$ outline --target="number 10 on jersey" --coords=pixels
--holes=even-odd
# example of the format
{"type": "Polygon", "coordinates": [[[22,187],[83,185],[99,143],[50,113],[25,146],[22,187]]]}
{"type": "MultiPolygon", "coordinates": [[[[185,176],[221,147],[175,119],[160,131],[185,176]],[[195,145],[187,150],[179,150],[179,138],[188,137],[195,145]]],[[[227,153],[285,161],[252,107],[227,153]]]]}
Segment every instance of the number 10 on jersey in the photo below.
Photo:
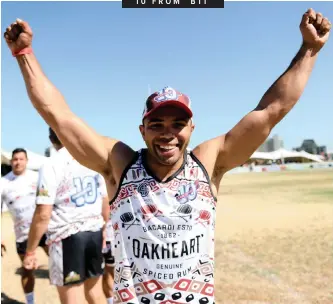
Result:
{"type": "Polygon", "coordinates": [[[72,201],[77,207],[81,207],[87,204],[93,204],[95,203],[97,198],[98,198],[98,183],[95,177],[91,176],[87,176],[83,178],[74,178],[73,181],[74,185],[76,189],[76,193],[70,197],[72,201]]]}

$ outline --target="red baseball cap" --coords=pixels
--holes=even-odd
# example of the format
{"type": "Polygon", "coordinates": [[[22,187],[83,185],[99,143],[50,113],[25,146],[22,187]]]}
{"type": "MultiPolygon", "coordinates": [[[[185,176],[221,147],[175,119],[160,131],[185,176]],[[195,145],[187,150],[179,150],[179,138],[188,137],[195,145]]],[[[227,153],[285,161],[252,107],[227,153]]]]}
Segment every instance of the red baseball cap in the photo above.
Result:
{"type": "Polygon", "coordinates": [[[142,119],[144,119],[155,111],[159,108],[166,106],[170,106],[177,107],[181,109],[188,114],[189,117],[192,118],[193,114],[191,110],[191,102],[190,98],[186,95],[168,86],[161,90],[150,95],[146,100],[145,107],[143,112],[142,119]]]}

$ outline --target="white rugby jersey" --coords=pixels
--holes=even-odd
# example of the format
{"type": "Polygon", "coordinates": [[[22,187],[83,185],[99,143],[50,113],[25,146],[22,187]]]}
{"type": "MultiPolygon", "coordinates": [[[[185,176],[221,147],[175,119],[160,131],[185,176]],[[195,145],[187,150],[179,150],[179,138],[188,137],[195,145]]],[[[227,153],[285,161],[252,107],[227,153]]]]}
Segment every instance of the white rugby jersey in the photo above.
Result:
{"type": "Polygon", "coordinates": [[[17,176],[12,171],[3,177],[1,179],[1,197],[2,203],[5,203],[13,219],[16,239],[16,242],[22,242],[28,239],[28,236],[33,216],[35,210],[36,190],[38,178],[38,172],[26,170],[23,174],[17,176]]]}
{"type": "Polygon", "coordinates": [[[183,166],[165,182],[159,181],[145,165],[144,156],[147,150],[140,150],[135,159],[125,170],[120,182],[120,186],[114,199],[110,202],[115,238],[114,244],[116,263],[114,275],[114,304],[153,304],[157,303],[162,304],[191,303],[199,304],[214,303],[214,235],[216,199],[213,195],[206,170],[192,153],[187,150],[183,166]]]}
{"type": "Polygon", "coordinates": [[[102,215],[102,195],[106,190],[102,189],[105,185],[104,178],[98,173],[82,165],[73,158],[66,148],[62,148],[55,155],[51,157],[49,162],[43,165],[40,170],[40,176],[37,189],[37,195],[36,204],[47,204],[54,205],[48,228],[48,245],[52,242],[56,242],[78,232],[85,231],[97,231],[102,228],[104,221],[102,215]]]}

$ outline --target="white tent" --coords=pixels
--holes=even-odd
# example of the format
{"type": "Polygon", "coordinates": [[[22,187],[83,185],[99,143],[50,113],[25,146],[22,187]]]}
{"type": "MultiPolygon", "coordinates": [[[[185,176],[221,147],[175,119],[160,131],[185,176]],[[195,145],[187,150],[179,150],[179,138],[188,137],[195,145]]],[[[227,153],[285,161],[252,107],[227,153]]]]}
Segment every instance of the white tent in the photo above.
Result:
{"type": "Polygon", "coordinates": [[[305,151],[301,151],[299,152],[302,157],[312,160],[316,162],[321,162],[323,161],[323,157],[320,155],[314,155],[309,153],[305,151]]]}
{"type": "Polygon", "coordinates": [[[274,160],[280,160],[294,158],[301,158],[316,162],[321,162],[323,161],[321,156],[319,155],[315,155],[308,153],[304,151],[299,152],[295,151],[289,151],[285,149],[281,148],[281,149],[275,151],[269,152],[254,152],[250,159],[274,160]]]}
{"type": "Polygon", "coordinates": [[[300,157],[300,153],[296,151],[289,151],[285,149],[281,148],[281,149],[274,151],[270,152],[274,160],[288,158],[295,158],[300,157]]]}
{"type": "Polygon", "coordinates": [[[259,159],[268,160],[272,160],[272,157],[271,152],[256,152],[258,151],[254,152],[252,156],[249,158],[254,159],[259,159]]]}
{"type": "MultiPolygon", "coordinates": [[[[39,169],[44,162],[48,160],[48,157],[38,154],[28,150],[27,149],[28,161],[27,168],[31,170],[39,170],[39,169]]],[[[7,164],[9,164],[12,156],[11,152],[5,151],[6,150],[1,150],[1,153],[2,163],[7,164]]]]}

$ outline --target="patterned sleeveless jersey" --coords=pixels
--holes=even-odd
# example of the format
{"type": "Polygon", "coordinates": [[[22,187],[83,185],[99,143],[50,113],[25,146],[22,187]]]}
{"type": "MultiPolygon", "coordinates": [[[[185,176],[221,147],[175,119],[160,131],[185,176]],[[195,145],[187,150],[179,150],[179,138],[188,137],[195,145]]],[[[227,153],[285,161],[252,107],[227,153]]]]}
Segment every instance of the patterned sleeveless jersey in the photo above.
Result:
{"type": "Polygon", "coordinates": [[[183,166],[165,182],[160,182],[149,170],[145,164],[145,156],[146,150],[139,150],[133,162],[124,171],[115,199],[110,202],[115,241],[114,243],[116,262],[114,278],[114,303],[129,304],[173,304],[194,303],[199,304],[214,303],[214,236],[216,200],[212,193],[207,172],[197,158],[190,151],[186,152],[183,166]]]}

